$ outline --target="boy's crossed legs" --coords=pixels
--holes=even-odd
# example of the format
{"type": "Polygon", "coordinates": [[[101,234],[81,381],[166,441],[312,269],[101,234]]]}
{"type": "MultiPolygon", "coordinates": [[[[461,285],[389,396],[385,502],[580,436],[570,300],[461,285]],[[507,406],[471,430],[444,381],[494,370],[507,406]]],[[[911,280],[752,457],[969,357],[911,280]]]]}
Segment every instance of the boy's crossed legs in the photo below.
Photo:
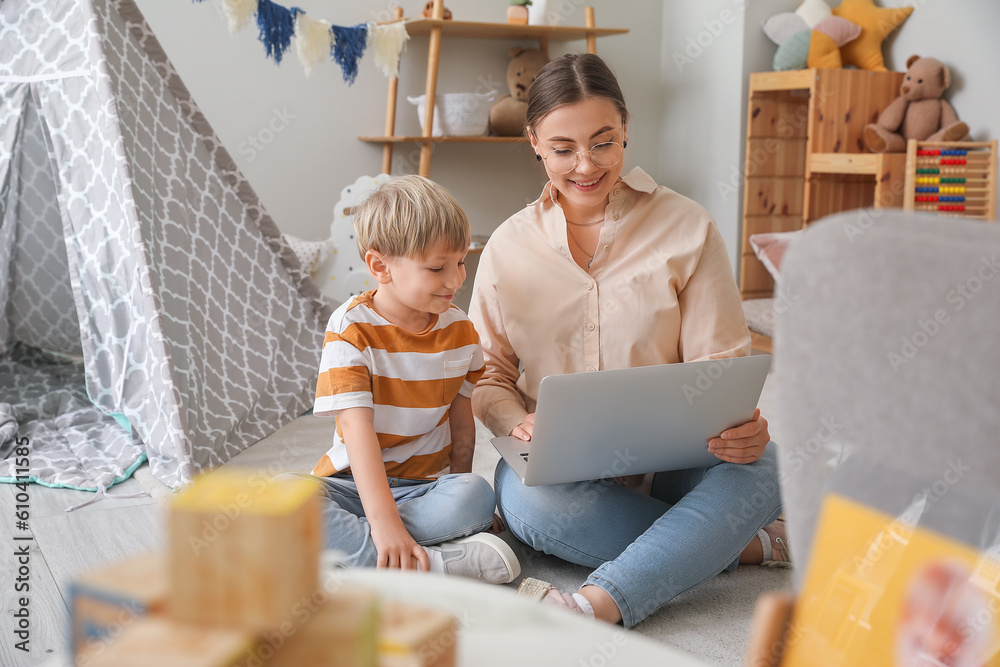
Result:
{"type": "MultiPolygon", "coordinates": [[[[389,484],[402,522],[415,541],[426,549],[431,565],[431,571],[473,578],[492,583],[509,583],[519,575],[520,567],[515,554],[499,537],[483,532],[492,525],[495,507],[495,495],[488,482],[479,475],[463,473],[445,475],[433,481],[423,481],[389,478],[389,484]]],[[[304,473],[289,472],[280,474],[318,479],[329,502],[323,508],[325,547],[345,552],[343,564],[348,567],[373,567],[377,565],[378,555],[355,482],[350,476],[317,477],[304,473]]]]}

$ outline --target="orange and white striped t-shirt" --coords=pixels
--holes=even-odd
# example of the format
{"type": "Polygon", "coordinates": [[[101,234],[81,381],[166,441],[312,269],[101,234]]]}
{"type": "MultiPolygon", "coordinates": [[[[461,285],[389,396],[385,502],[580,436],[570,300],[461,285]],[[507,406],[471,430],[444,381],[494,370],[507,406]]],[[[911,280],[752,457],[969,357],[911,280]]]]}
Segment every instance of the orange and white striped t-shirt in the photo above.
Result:
{"type": "MultiPolygon", "coordinates": [[[[460,394],[469,398],[484,369],[484,361],[478,335],[465,313],[455,306],[433,319],[427,329],[419,333],[411,333],[389,322],[373,308],[373,290],[354,298],[339,307],[329,320],[324,341],[313,413],[320,416],[335,416],[338,411],[355,407],[371,407],[374,411],[374,426],[382,452],[387,476],[411,479],[433,479],[449,472],[451,453],[450,404],[460,394]]],[[[333,445],[311,472],[318,477],[349,472],[349,462],[341,428],[338,420],[333,445]]]]}

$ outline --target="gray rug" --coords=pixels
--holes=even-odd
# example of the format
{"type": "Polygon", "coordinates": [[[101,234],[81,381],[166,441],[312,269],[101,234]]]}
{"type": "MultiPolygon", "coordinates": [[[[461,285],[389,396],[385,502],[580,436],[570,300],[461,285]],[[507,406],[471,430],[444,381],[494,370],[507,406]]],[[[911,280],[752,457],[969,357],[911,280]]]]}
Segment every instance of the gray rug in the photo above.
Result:
{"type": "MultiPolygon", "coordinates": [[[[764,592],[791,588],[790,571],[755,567],[743,567],[733,573],[724,573],[677,597],[636,627],[635,631],[698,657],[711,664],[736,666],[742,664],[755,600],[764,592]]],[[[328,446],[333,421],[306,415],[236,456],[226,465],[252,468],[271,475],[290,470],[309,471],[328,446]]],[[[529,576],[548,581],[564,590],[576,590],[587,578],[589,570],[534,551],[517,541],[508,531],[501,535],[515,551],[522,565],[522,577],[529,576]]],[[[479,423],[474,471],[492,482],[494,469],[499,456],[489,442],[489,432],[479,423]]],[[[772,439],[780,444],[780,416],[775,413],[772,373],[765,386],[760,403],[763,415],[768,418],[772,439]]],[[[148,473],[148,466],[143,465],[134,475],[156,499],[164,505],[173,492],[148,473]]],[[[519,580],[509,586],[516,588],[519,580]]]]}

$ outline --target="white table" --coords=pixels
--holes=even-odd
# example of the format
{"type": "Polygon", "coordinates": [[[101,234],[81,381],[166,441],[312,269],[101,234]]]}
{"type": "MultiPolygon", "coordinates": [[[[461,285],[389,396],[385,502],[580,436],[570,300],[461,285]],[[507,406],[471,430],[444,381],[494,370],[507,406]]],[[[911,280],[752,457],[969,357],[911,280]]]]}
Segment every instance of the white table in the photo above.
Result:
{"type": "Polygon", "coordinates": [[[329,591],[349,582],[375,589],[384,598],[447,610],[455,616],[459,627],[458,667],[501,667],[539,665],[563,665],[575,667],[600,667],[614,665],[670,665],[674,667],[705,667],[709,664],[634,632],[577,615],[546,604],[518,597],[513,589],[485,584],[466,579],[408,572],[368,569],[328,570],[326,582],[329,591]]]}
{"type": "MultiPolygon", "coordinates": [[[[519,667],[561,665],[569,667],[593,667],[663,665],[674,667],[708,667],[709,664],[670,647],[620,627],[589,619],[552,606],[517,596],[513,589],[455,577],[392,570],[324,568],[321,574],[326,591],[332,592],[345,585],[357,585],[372,589],[381,597],[421,606],[441,609],[455,616],[458,629],[458,667],[519,667]]],[[[53,655],[42,667],[69,667],[70,663],[65,655],[53,655]]]]}

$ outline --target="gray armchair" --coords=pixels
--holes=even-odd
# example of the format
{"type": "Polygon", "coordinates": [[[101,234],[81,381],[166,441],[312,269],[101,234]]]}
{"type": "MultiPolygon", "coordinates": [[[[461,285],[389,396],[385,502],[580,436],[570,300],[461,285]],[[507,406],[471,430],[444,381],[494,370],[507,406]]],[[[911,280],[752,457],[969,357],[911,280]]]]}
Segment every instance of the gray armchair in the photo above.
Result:
{"type": "Polygon", "coordinates": [[[927,655],[972,656],[972,661],[947,664],[993,664],[1000,641],[994,610],[1000,601],[1000,231],[990,224],[882,209],[842,213],[815,223],[789,248],[781,268],[773,362],[777,411],[783,426],[779,452],[781,484],[793,560],[795,593],[764,595],[758,602],[746,663],[757,667],[781,665],[785,655],[823,656],[824,664],[916,664],[927,655]],[[823,559],[811,552],[823,500],[834,493],[864,512],[840,513],[836,530],[823,529],[823,559]],[[935,627],[959,631],[943,644],[935,627]],[[785,634],[792,611],[804,624],[785,634]],[[967,554],[957,567],[950,564],[959,552],[967,554]],[[823,566],[809,577],[810,562],[823,566]],[[939,546],[927,551],[930,538],[939,546]]]}
{"type": "MultiPolygon", "coordinates": [[[[988,505],[1000,492],[1000,228],[992,224],[884,209],[841,213],[814,224],[789,250],[782,267],[779,296],[785,307],[779,312],[775,335],[775,375],[778,407],[787,427],[781,450],[782,487],[792,550],[798,564],[807,563],[821,497],[829,490],[838,490],[890,513],[905,506],[925,486],[946,479],[949,502],[933,503],[919,522],[953,538],[977,545],[999,536],[1000,516],[986,509],[991,525],[984,525],[973,505],[988,505]]],[[[795,581],[799,588],[805,567],[796,568],[795,581]]]]}

